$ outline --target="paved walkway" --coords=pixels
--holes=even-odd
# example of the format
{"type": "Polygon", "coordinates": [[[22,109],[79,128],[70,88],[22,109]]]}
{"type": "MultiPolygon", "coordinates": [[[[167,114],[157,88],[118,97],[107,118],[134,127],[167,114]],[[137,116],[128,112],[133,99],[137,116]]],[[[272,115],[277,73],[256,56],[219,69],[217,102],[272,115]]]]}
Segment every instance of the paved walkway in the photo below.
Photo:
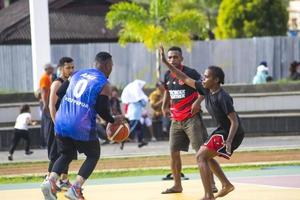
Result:
{"type": "MultiPolygon", "coordinates": [[[[101,157],[123,157],[134,156],[165,155],[169,155],[169,145],[167,141],[161,141],[157,142],[151,142],[146,146],[139,148],[137,147],[137,143],[126,143],[123,151],[119,149],[120,145],[118,144],[110,144],[101,146],[101,157]]],[[[247,151],[266,150],[289,149],[300,149],[300,136],[278,136],[274,137],[249,137],[245,138],[243,142],[238,151],[247,151]]],[[[28,156],[24,155],[24,151],[19,150],[15,152],[14,157],[14,162],[35,161],[47,161],[47,151],[39,149],[34,149],[34,154],[28,156]]],[[[0,152],[0,163],[5,163],[9,162],[7,159],[8,152],[0,152]]],[[[193,149],[190,149],[189,153],[193,153],[193,149]]],[[[82,154],[80,157],[84,157],[82,154]]]]}

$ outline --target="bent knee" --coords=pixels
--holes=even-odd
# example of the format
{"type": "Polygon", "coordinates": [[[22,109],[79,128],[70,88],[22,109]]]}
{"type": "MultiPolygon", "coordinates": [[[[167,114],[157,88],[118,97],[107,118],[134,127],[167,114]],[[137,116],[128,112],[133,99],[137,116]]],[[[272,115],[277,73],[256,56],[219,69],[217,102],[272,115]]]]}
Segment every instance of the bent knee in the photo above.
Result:
{"type": "Polygon", "coordinates": [[[205,148],[201,147],[198,152],[197,152],[195,157],[196,157],[197,162],[201,162],[209,160],[210,158],[208,150],[205,148]]]}

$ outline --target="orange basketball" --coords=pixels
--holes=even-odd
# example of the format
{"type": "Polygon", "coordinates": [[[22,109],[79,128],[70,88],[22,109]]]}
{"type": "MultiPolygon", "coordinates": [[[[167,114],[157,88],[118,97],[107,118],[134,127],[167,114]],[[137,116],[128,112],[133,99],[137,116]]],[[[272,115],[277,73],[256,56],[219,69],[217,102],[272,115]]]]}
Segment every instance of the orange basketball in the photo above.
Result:
{"type": "Polygon", "coordinates": [[[122,142],[127,139],[130,133],[130,129],[128,123],[124,123],[117,125],[109,123],[108,124],[106,130],[107,136],[109,140],[119,143],[122,142]]]}

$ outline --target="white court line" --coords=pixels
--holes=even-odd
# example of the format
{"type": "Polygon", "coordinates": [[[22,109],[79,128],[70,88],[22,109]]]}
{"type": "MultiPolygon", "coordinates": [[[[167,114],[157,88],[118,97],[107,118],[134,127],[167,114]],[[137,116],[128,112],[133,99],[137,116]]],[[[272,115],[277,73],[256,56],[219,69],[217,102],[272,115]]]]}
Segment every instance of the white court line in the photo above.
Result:
{"type": "Polygon", "coordinates": [[[292,187],[277,186],[267,185],[261,184],[249,183],[245,183],[235,182],[236,184],[241,185],[250,185],[254,186],[265,187],[275,189],[280,189],[293,190],[298,189],[300,188],[292,187]]]}

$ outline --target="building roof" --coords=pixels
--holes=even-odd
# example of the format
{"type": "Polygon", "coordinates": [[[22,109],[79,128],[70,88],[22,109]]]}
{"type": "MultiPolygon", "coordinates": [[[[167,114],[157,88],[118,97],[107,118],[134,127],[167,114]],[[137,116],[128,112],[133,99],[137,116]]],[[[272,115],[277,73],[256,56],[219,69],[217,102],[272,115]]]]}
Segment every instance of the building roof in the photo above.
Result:
{"type": "MultiPolygon", "coordinates": [[[[70,0],[49,0],[49,7],[50,35],[51,43],[73,43],[92,42],[115,41],[117,40],[117,30],[108,30],[105,26],[105,15],[108,9],[111,4],[117,2],[116,0],[99,1],[96,3],[86,1],[70,0]]],[[[8,7],[0,10],[0,44],[23,44],[30,43],[30,28],[29,5],[29,0],[20,0],[8,7]]]]}

